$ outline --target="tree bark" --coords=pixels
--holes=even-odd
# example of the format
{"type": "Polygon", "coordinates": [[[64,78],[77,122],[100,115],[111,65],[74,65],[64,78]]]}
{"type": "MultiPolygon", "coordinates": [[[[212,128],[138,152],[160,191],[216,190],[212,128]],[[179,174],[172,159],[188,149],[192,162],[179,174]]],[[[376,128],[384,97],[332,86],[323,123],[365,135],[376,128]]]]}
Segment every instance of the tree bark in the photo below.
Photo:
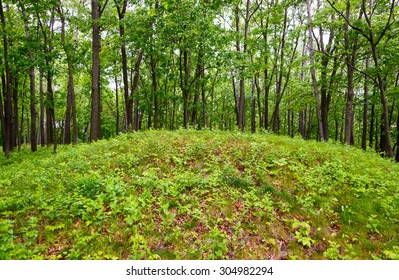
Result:
{"type": "Polygon", "coordinates": [[[308,35],[309,53],[309,57],[311,68],[311,75],[313,84],[313,88],[316,102],[316,114],[318,122],[318,130],[321,141],[325,141],[325,138],[323,130],[323,126],[320,109],[320,100],[315,69],[314,63],[313,52],[314,52],[313,45],[312,19],[311,18],[311,5],[310,0],[307,0],[307,4],[308,24],[308,35]]]}
{"type": "Polygon", "coordinates": [[[123,20],[125,17],[127,6],[128,0],[123,0],[120,5],[119,1],[114,0],[115,5],[118,13],[119,23],[119,34],[121,41],[121,48],[122,68],[123,90],[124,94],[125,104],[125,113],[126,115],[125,130],[127,130],[133,126],[133,96],[129,94],[129,83],[128,79],[127,60],[126,46],[125,37],[125,26],[123,20]]]}
{"type": "MultiPolygon", "coordinates": [[[[355,35],[354,41],[352,47],[350,47],[349,30],[349,25],[347,21],[345,21],[344,28],[344,36],[346,53],[347,75],[347,85],[346,104],[345,131],[344,140],[346,144],[351,145],[353,144],[352,137],[354,128],[353,127],[353,112],[354,90],[353,82],[356,60],[357,47],[358,39],[358,35],[355,35]]],[[[346,18],[349,19],[350,17],[350,0],[346,0],[346,18]]],[[[361,10],[358,17],[359,21],[362,17],[362,10],[361,10]]]]}
{"type": "Polygon", "coordinates": [[[11,79],[11,70],[9,65],[8,48],[8,33],[7,33],[2,1],[0,0],[0,17],[2,29],[3,43],[3,56],[6,74],[5,79],[5,86],[2,88],[6,90],[3,91],[4,105],[3,109],[4,111],[4,123],[2,127],[3,131],[3,149],[7,158],[9,157],[10,152],[12,145],[11,141],[12,129],[12,101],[11,84],[12,80],[11,79]]]}
{"type": "Polygon", "coordinates": [[[101,48],[101,43],[100,26],[99,22],[100,18],[100,9],[99,0],[91,0],[92,26],[92,80],[91,103],[91,116],[90,139],[91,141],[95,141],[102,138],[101,127],[101,105],[100,82],[100,58],[99,56],[101,48]]]}
{"type": "Polygon", "coordinates": [[[12,129],[13,127],[12,136],[12,149],[19,147],[19,143],[20,141],[18,131],[19,131],[18,124],[18,94],[19,78],[17,73],[14,77],[14,81],[13,94],[12,98],[13,100],[13,119],[12,124],[13,122],[12,129]]]}
{"type": "Polygon", "coordinates": [[[41,69],[39,69],[39,84],[40,104],[40,115],[39,126],[40,140],[40,144],[43,148],[46,144],[46,140],[47,138],[45,134],[44,115],[45,114],[44,97],[43,75],[43,74],[41,69]]]}
{"type": "MultiPolygon", "coordinates": [[[[367,138],[368,118],[368,96],[369,90],[368,81],[368,77],[365,77],[364,86],[364,91],[363,110],[363,117],[362,136],[362,149],[365,150],[367,149],[367,138]]],[[[366,62],[366,69],[369,68],[370,61],[370,57],[368,56],[367,55],[366,62]]]]}
{"type": "MultiPolygon", "coordinates": [[[[32,152],[37,151],[37,143],[36,120],[36,96],[35,75],[34,60],[32,50],[30,50],[28,57],[31,64],[29,68],[30,88],[30,117],[31,115],[30,124],[30,136],[31,148],[32,152]]],[[[22,11],[23,21],[24,21],[25,35],[27,40],[30,40],[30,33],[28,24],[28,20],[24,5],[20,0],[20,7],[22,11]]]]}
{"type": "Polygon", "coordinates": [[[138,97],[137,92],[139,86],[140,68],[143,56],[143,52],[141,48],[139,51],[133,71],[131,86],[131,95],[133,102],[134,112],[133,127],[134,131],[138,131],[140,128],[140,114],[138,106],[139,105],[139,101],[138,97]]]}
{"type": "Polygon", "coordinates": [[[399,161],[399,105],[398,107],[397,113],[396,128],[396,152],[395,159],[398,163],[399,161]]]}

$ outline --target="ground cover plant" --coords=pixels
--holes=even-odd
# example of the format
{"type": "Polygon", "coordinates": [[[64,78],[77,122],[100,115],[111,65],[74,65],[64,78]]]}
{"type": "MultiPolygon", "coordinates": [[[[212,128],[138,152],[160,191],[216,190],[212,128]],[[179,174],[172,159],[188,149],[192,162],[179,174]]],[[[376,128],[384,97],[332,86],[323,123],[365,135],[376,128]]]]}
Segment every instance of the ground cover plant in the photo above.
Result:
{"type": "Polygon", "coordinates": [[[151,131],[120,135],[116,138],[93,143],[59,147],[57,154],[53,154],[51,149],[43,148],[33,155],[27,148],[0,160],[0,259],[399,259],[399,195],[398,188],[399,166],[393,162],[382,158],[374,153],[332,143],[321,143],[265,134],[180,130],[175,132],[151,131]]]}

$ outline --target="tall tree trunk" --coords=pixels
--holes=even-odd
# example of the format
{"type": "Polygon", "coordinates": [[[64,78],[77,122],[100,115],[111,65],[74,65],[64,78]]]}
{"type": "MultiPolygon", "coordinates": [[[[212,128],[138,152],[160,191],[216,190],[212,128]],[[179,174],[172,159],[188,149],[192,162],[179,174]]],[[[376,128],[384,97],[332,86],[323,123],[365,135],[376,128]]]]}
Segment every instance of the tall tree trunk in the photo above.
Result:
{"type": "Polygon", "coordinates": [[[19,131],[18,124],[18,90],[19,80],[18,75],[15,75],[14,78],[13,97],[13,123],[12,142],[12,148],[15,148],[19,146],[20,139],[19,138],[18,129],[19,131]]]}
{"type": "Polygon", "coordinates": [[[204,72],[203,67],[203,59],[204,53],[202,45],[202,43],[199,48],[198,55],[197,65],[195,74],[195,78],[199,78],[196,82],[196,89],[193,102],[192,114],[191,119],[191,123],[193,127],[196,127],[197,125],[198,112],[199,108],[198,104],[200,99],[200,95],[202,91],[203,87],[203,76],[204,72]]]}
{"type": "MultiPolygon", "coordinates": [[[[47,138],[45,133],[44,116],[45,112],[44,99],[44,93],[43,78],[43,74],[41,69],[39,69],[39,83],[40,103],[40,118],[39,123],[40,143],[43,148],[46,144],[46,140],[47,138]]],[[[32,84],[32,79],[30,79],[31,81],[32,84]]]]}
{"type": "Polygon", "coordinates": [[[280,55],[280,70],[276,76],[276,91],[275,89],[276,97],[275,108],[272,115],[272,128],[274,133],[279,133],[280,127],[280,103],[282,96],[282,91],[283,86],[282,84],[284,68],[285,50],[285,39],[287,28],[288,9],[286,8],[285,8],[282,34],[280,48],[279,47],[280,55]]]}
{"type": "MultiPolygon", "coordinates": [[[[377,82],[380,93],[381,104],[383,108],[382,115],[382,123],[383,129],[382,134],[385,142],[384,146],[385,150],[383,151],[387,157],[393,157],[393,153],[391,141],[389,121],[388,103],[387,99],[385,95],[385,85],[381,75],[380,71],[377,71],[377,82]]],[[[368,31],[369,33],[367,38],[370,44],[372,56],[376,69],[380,68],[379,67],[379,61],[377,51],[377,46],[380,41],[379,39],[375,40],[372,25],[371,19],[372,13],[369,17],[366,10],[366,0],[362,0],[362,7],[368,27],[368,31]]],[[[389,13],[389,17],[388,21],[379,38],[382,38],[382,35],[386,32],[390,25],[390,21],[393,17],[394,10],[396,1],[392,0],[390,9],[389,13]]],[[[369,5],[373,5],[373,1],[370,1],[369,5]]]]}
{"type": "Polygon", "coordinates": [[[233,92],[234,98],[235,110],[236,118],[236,122],[237,128],[239,125],[239,101],[238,86],[238,82],[233,76],[232,78],[233,92]]]}
{"type": "Polygon", "coordinates": [[[397,113],[396,128],[396,154],[395,159],[398,163],[399,161],[399,105],[398,107],[397,113]]]}
{"type": "Polygon", "coordinates": [[[371,148],[373,147],[374,137],[374,131],[375,113],[375,102],[374,104],[375,96],[375,90],[373,90],[373,94],[371,108],[370,124],[369,141],[369,147],[371,148]]]}
{"type": "MultiPolygon", "coordinates": [[[[345,20],[344,29],[344,36],[346,53],[347,75],[347,85],[346,104],[345,131],[344,140],[346,144],[351,145],[353,144],[351,139],[354,132],[352,131],[354,130],[352,118],[353,118],[353,111],[354,89],[353,83],[354,73],[355,69],[354,68],[356,61],[357,45],[358,39],[358,35],[355,35],[354,41],[352,47],[350,47],[349,30],[349,23],[345,20]]],[[[346,18],[349,19],[350,15],[350,0],[346,0],[346,18]]],[[[362,17],[363,12],[361,9],[358,18],[359,21],[362,17]]]]}
{"type": "MultiPolygon", "coordinates": [[[[2,94],[5,93],[6,89],[6,81],[5,74],[3,73],[1,73],[2,89],[0,92],[0,114],[1,130],[2,134],[1,135],[3,140],[6,139],[5,121],[4,116],[3,102],[3,98],[2,94]]],[[[3,152],[5,152],[5,147],[3,143],[3,152]]],[[[2,60],[0,57],[0,64],[2,64],[2,60]]]]}
{"type": "MultiPolygon", "coordinates": [[[[263,124],[262,124],[265,130],[267,130],[269,125],[269,108],[268,110],[269,104],[268,105],[269,99],[269,90],[270,88],[268,80],[269,80],[268,73],[267,64],[268,66],[268,55],[265,53],[263,54],[264,58],[264,62],[265,68],[263,72],[264,78],[264,101],[263,124]]],[[[261,20],[261,27],[263,30],[262,34],[264,42],[266,49],[268,46],[268,35],[269,19],[269,15],[267,15],[265,24],[264,26],[263,19],[262,17],[261,20]]]]}
{"type": "Polygon", "coordinates": [[[131,98],[133,101],[134,112],[133,127],[134,130],[137,131],[140,129],[140,114],[138,106],[139,104],[139,100],[137,91],[139,86],[140,68],[143,56],[143,51],[141,48],[138,53],[138,54],[134,68],[131,80],[132,80],[131,85],[131,98]]]}
{"type": "MultiPolygon", "coordinates": [[[[152,54],[150,57],[151,71],[152,85],[151,89],[152,93],[152,95],[154,99],[154,128],[157,129],[159,128],[159,111],[158,96],[157,73],[157,63],[155,58],[152,54]]],[[[151,112],[148,113],[151,114],[151,112]]]]}
{"type": "Polygon", "coordinates": [[[5,80],[5,84],[3,93],[4,103],[4,123],[2,129],[4,130],[3,135],[3,149],[7,158],[10,154],[11,146],[12,124],[12,104],[11,81],[12,83],[11,76],[11,72],[9,64],[8,49],[8,33],[7,33],[2,1],[0,0],[0,17],[2,29],[3,43],[3,55],[6,75],[5,80]]]}
{"type": "MultiPolygon", "coordinates": [[[[32,53],[32,51],[30,51],[28,57],[28,58],[31,63],[29,70],[30,86],[30,119],[31,117],[30,126],[30,134],[31,138],[30,139],[32,152],[38,151],[37,150],[37,144],[36,121],[36,96],[35,73],[35,69],[33,64],[34,60],[32,53]]],[[[25,9],[21,1],[20,3],[24,20],[25,34],[27,40],[30,40],[30,33],[28,24],[28,20],[25,9]]]]}
{"type": "Polygon", "coordinates": [[[251,118],[251,132],[254,133],[256,132],[256,111],[255,106],[256,102],[255,97],[255,76],[251,82],[251,118]]]}
{"type": "Polygon", "coordinates": [[[95,141],[102,138],[101,127],[101,115],[100,74],[100,58],[99,56],[101,48],[101,40],[100,27],[99,23],[101,10],[100,9],[99,0],[91,0],[92,26],[92,80],[91,103],[91,116],[90,139],[91,141],[95,141]]]}
{"type": "Polygon", "coordinates": [[[116,75],[115,78],[115,98],[116,105],[115,103],[116,115],[116,128],[115,126],[116,135],[120,134],[119,133],[119,101],[118,81],[117,76],[116,75]]]}
{"type": "Polygon", "coordinates": [[[180,50],[180,82],[183,95],[183,128],[187,128],[189,120],[189,106],[190,90],[191,68],[191,51],[188,47],[184,47],[184,50],[180,50]]]}
{"type": "Polygon", "coordinates": [[[127,62],[127,58],[125,36],[125,26],[123,21],[126,12],[128,1],[124,0],[120,4],[120,1],[114,0],[117,9],[119,21],[119,34],[121,41],[121,47],[122,69],[123,88],[125,103],[126,125],[125,129],[131,128],[133,125],[133,96],[129,94],[129,84],[128,77],[127,62]]]}
{"type": "Polygon", "coordinates": [[[299,113],[299,118],[298,122],[299,122],[298,126],[298,130],[301,135],[303,139],[306,139],[306,123],[305,110],[301,110],[299,113]]]}
{"type": "Polygon", "coordinates": [[[313,52],[314,52],[313,45],[313,35],[312,26],[311,9],[311,5],[310,0],[307,0],[307,4],[308,26],[308,35],[309,53],[309,57],[311,68],[311,75],[313,84],[313,88],[316,101],[316,114],[318,122],[318,130],[321,141],[325,141],[325,135],[324,137],[323,127],[320,109],[320,100],[315,69],[314,63],[313,52]]]}
{"type": "Polygon", "coordinates": [[[313,110],[314,111],[311,105],[309,105],[308,119],[308,123],[306,139],[311,139],[312,131],[313,114],[313,110]]]}
{"type": "MultiPolygon", "coordinates": [[[[63,11],[61,5],[58,6],[58,11],[61,21],[61,42],[65,53],[67,58],[68,76],[67,93],[67,97],[65,118],[63,143],[67,144],[71,144],[71,120],[72,118],[73,134],[73,143],[77,144],[78,140],[77,131],[76,108],[75,99],[74,83],[73,74],[73,66],[72,49],[68,45],[66,41],[65,34],[65,16],[63,11]]],[[[73,49],[77,48],[76,47],[78,30],[76,30],[73,45],[73,49]]]]}
{"type": "MultiPolygon", "coordinates": [[[[365,150],[367,149],[367,138],[368,118],[368,94],[369,92],[368,79],[369,78],[365,77],[364,86],[364,92],[363,111],[363,117],[362,136],[362,149],[365,150]]],[[[366,61],[366,69],[370,68],[369,67],[370,61],[370,56],[367,56],[366,61]]]]}

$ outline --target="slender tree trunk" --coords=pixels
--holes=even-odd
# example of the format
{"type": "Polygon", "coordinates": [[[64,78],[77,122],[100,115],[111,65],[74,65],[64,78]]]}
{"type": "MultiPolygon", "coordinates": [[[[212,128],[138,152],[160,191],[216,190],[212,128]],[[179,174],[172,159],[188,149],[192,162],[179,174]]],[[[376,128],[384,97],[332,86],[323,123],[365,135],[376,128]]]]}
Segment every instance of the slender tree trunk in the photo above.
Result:
{"type": "Polygon", "coordinates": [[[183,94],[183,128],[187,128],[189,120],[189,106],[190,90],[191,68],[191,52],[188,47],[184,47],[184,50],[180,50],[180,79],[181,87],[183,94]]]}
{"type": "MultiPolygon", "coordinates": [[[[65,34],[65,16],[61,6],[58,6],[58,11],[61,21],[61,42],[65,53],[67,58],[68,76],[67,93],[67,97],[65,119],[64,128],[63,143],[67,144],[71,144],[71,120],[72,118],[73,136],[73,143],[77,144],[78,140],[77,129],[76,110],[74,85],[73,72],[73,56],[71,52],[73,51],[68,45],[66,41],[65,34]]],[[[76,47],[78,30],[76,30],[73,43],[73,49],[77,48],[76,47]]]]}
{"type": "Polygon", "coordinates": [[[13,96],[13,123],[12,142],[12,148],[14,148],[19,147],[19,143],[20,141],[18,131],[19,131],[18,122],[18,94],[19,88],[18,90],[19,80],[18,75],[15,75],[14,79],[13,96]]]}
{"type": "Polygon", "coordinates": [[[43,78],[43,74],[41,69],[39,69],[39,82],[40,102],[40,118],[39,123],[40,139],[40,143],[43,148],[46,144],[46,140],[47,138],[45,133],[44,116],[45,112],[44,99],[44,95],[43,78]]]}
{"type": "Polygon", "coordinates": [[[396,154],[395,159],[398,163],[399,161],[399,105],[398,107],[397,113],[396,128],[396,154]]]}
{"type": "Polygon", "coordinates": [[[254,133],[256,132],[256,111],[255,106],[256,102],[255,97],[255,76],[251,82],[251,118],[251,132],[254,133]]]}
{"type": "Polygon", "coordinates": [[[99,22],[100,18],[100,9],[99,0],[92,0],[91,10],[93,23],[92,24],[92,80],[91,103],[91,116],[90,139],[91,141],[95,141],[102,138],[101,127],[101,106],[100,83],[100,58],[99,56],[101,48],[101,43],[100,26],[99,22]]]}
{"type": "Polygon", "coordinates": [[[125,103],[126,125],[125,129],[127,130],[128,128],[133,126],[133,100],[132,95],[129,95],[129,84],[128,77],[127,62],[127,58],[125,36],[125,26],[123,20],[124,20],[128,2],[127,0],[123,0],[121,4],[120,1],[114,0],[115,5],[118,13],[119,23],[119,34],[121,41],[121,47],[122,69],[123,88],[125,103]]]}
{"type": "MultiPolygon", "coordinates": [[[[19,129],[19,142],[18,151],[20,151],[21,146],[23,139],[23,122],[24,118],[25,104],[25,90],[23,90],[22,93],[21,104],[22,102],[21,109],[21,115],[19,129]]],[[[25,89],[26,81],[26,75],[24,81],[23,85],[23,89],[25,89]]],[[[0,114],[1,116],[1,111],[0,114]]],[[[1,100],[1,97],[0,99],[1,100]]],[[[1,102],[0,103],[1,105],[1,102]]]]}
{"type": "MultiPolygon", "coordinates": [[[[264,111],[263,116],[264,114],[263,120],[263,124],[262,124],[265,130],[267,130],[269,125],[269,117],[268,119],[269,112],[268,108],[269,106],[268,102],[269,96],[269,84],[268,79],[269,81],[267,65],[268,65],[268,55],[265,53],[263,54],[264,58],[264,62],[265,68],[263,72],[264,78],[264,111]]],[[[269,20],[269,16],[267,16],[265,25],[264,27],[263,18],[261,20],[261,27],[264,31],[262,33],[263,38],[265,47],[266,49],[268,46],[268,34],[269,20]]]]}
{"type": "MultiPolygon", "coordinates": [[[[364,86],[364,92],[363,111],[363,118],[362,137],[362,149],[365,150],[367,149],[367,138],[368,118],[368,94],[369,92],[368,79],[369,78],[365,77],[364,86]]],[[[367,55],[366,62],[366,69],[369,68],[370,61],[370,57],[368,56],[367,55]]]]}
{"type": "Polygon", "coordinates": [[[159,111],[158,96],[157,73],[157,69],[155,57],[152,54],[150,58],[151,62],[151,69],[152,85],[151,89],[152,91],[152,95],[154,99],[154,128],[157,129],[159,128],[159,111]]]}
{"type": "Polygon", "coordinates": [[[301,110],[299,113],[299,119],[298,130],[301,135],[303,139],[306,139],[306,125],[305,110],[301,110]]]}
{"type": "Polygon", "coordinates": [[[134,118],[133,129],[137,132],[140,128],[140,114],[138,106],[139,104],[139,100],[137,91],[139,86],[140,68],[143,56],[143,52],[141,48],[138,53],[137,59],[134,68],[134,73],[132,78],[131,89],[131,96],[133,99],[134,114],[134,118]]]}
{"type": "MultiPolygon", "coordinates": [[[[384,146],[385,150],[383,151],[387,157],[393,157],[393,153],[391,141],[389,121],[388,103],[387,99],[385,95],[385,85],[380,72],[377,71],[377,82],[380,93],[381,103],[383,108],[382,115],[382,121],[383,129],[382,133],[385,142],[384,146]]],[[[368,30],[369,34],[367,38],[370,44],[372,57],[377,70],[379,68],[379,63],[377,51],[377,44],[381,41],[375,41],[372,25],[371,19],[368,15],[366,9],[366,0],[362,0],[362,8],[365,15],[366,21],[368,25],[368,30]]],[[[394,12],[394,7],[395,1],[393,0],[392,1],[389,19],[390,21],[394,12]]],[[[389,25],[388,23],[383,31],[385,33],[389,25]]],[[[371,6],[373,1],[372,0],[370,4],[371,6]]]]}
{"type": "MultiPolygon", "coordinates": [[[[2,87],[2,89],[0,93],[0,120],[1,124],[2,140],[6,139],[5,118],[4,120],[3,98],[2,93],[5,93],[6,89],[6,79],[4,73],[1,73],[2,87]]],[[[3,152],[5,152],[5,146],[3,143],[2,147],[3,145],[3,152]]],[[[0,64],[2,64],[2,60],[0,57],[0,64]]]]}
{"type": "Polygon", "coordinates": [[[257,96],[257,106],[259,118],[259,128],[262,129],[264,124],[262,111],[261,104],[261,91],[259,77],[259,73],[257,73],[254,78],[256,88],[257,96]]]}
{"type": "Polygon", "coordinates": [[[7,33],[2,1],[0,0],[0,17],[2,29],[3,43],[3,56],[6,76],[5,77],[5,91],[3,91],[4,97],[3,95],[4,101],[4,124],[1,128],[4,130],[3,135],[3,149],[7,158],[8,158],[11,149],[12,121],[12,104],[11,81],[12,83],[11,76],[11,70],[9,65],[8,48],[8,33],[7,33]]]}
{"type": "Polygon", "coordinates": [[[206,128],[208,126],[209,118],[208,120],[207,102],[206,94],[205,89],[205,72],[203,68],[201,70],[201,81],[200,85],[201,89],[202,105],[202,127],[206,128]]]}
{"type": "MultiPolygon", "coordinates": [[[[354,42],[350,51],[349,30],[349,25],[347,21],[345,21],[344,28],[344,34],[346,54],[347,74],[347,85],[346,104],[345,133],[344,140],[346,144],[351,145],[352,143],[352,137],[354,128],[352,119],[353,117],[353,111],[354,89],[353,83],[354,73],[354,66],[356,62],[357,44],[358,39],[358,35],[355,35],[354,42]]],[[[346,0],[346,18],[350,18],[350,0],[346,0]]],[[[359,21],[362,17],[362,11],[360,11],[358,19],[359,21]]]]}
{"type": "Polygon", "coordinates": [[[280,51],[280,70],[278,74],[276,76],[276,97],[275,108],[272,115],[272,124],[273,132],[275,133],[279,133],[280,127],[280,102],[282,98],[283,91],[283,87],[282,82],[283,78],[285,53],[285,39],[287,28],[288,9],[286,7],[284,14],[284,20],[281,40],[280,51]]]}
{"type": "Polygon", "coordinates": [[[239,125],[239,100],[238,87],[238,83],[234,77],[232,77],[233,93],[234,97],[235,109],[236,118],[236,122],[237,128],[239,125]]]}
{"type": "Polygon", "coordinates": [[[308,119],[308,123],[307,134],[306,139],[311,139],[312,131],[313,112],[314,111],[311,105],[309,105],[309,111],[308,115],[309,115],[308,119]]]}
{"type": "Polygon", "coordinates": [[[308,35],[309,53],[309,57],[311,68],[311,75],[313,84],[313,88],[316,101],[316,114],[318,122],[318,128],[320,139],[325,142],[325,135],[324,137],[323,127],[320,109],[320,100],[318,88],[313,56],[314,49],[313,48],[313,35],[312,28],[311,9],[311,5],[310,0],[307,0],[307,4],[308,24],[308,35]]]}
{"type": "Polygon", "coordinates": [[[118,80],[116,75],[115,78],[115,98],[116,106],[115,104],[116,114],[116,135],[120,134],[119,133],[119,101],[119,97],[118,84],[118,80]]]}
{"type": "MultiPolygon", "coordinates": [[[[68,76],[67,97],[67,103],[65,120],[64,133],[64,143],[66,144],[70,144],[71,142],[71,116],[74,121],[74,113],[73,115],[74,108],[73,103],[75,103],[74,96],[74,90],[73,71],[73,67],[71,62],[68,62],[68,76]]],[[[75,141],[76,136],[74,134],[74,144],[76,144],[75,141]]],[[[73,126],[75,129],[76,124],[75,124],[73,120],[73,126]]]]}
{"type": "Polygon", "coordinates": [[[199,77],[199,78],[196,82],[196,89],[193,102],[192,114],[191,119],[191,123],[193,127],[196,127],[197,123],[198,113],[199,108],[198,104],[200,99],[200,94],[203,88],[203,72],[204,74],[203,65],[203,59],[204,53],[202,47],[202,45],[200,45],[198,53],[198,58],[196,70],[195,74],[195,78],[199,77]]]}

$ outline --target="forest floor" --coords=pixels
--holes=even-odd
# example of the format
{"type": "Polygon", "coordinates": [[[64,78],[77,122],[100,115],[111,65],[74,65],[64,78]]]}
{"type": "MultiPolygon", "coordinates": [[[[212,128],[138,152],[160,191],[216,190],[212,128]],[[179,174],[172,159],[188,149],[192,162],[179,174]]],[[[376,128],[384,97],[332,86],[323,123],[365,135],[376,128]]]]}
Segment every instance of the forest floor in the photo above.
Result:
{"type": "Polygon", "coordinates": [[[175,132],[151,131],[120,135],[116,138],[93,143],[59,147],[57,154],[53,154],[51,148],[42,148],[32,154],[27,147],[11,154],[10,159],[0,158],[0,259],[399,259],[399,165],[374,153],[332,143],[321,143],[265,134],[180,130],[175,132]]]}

